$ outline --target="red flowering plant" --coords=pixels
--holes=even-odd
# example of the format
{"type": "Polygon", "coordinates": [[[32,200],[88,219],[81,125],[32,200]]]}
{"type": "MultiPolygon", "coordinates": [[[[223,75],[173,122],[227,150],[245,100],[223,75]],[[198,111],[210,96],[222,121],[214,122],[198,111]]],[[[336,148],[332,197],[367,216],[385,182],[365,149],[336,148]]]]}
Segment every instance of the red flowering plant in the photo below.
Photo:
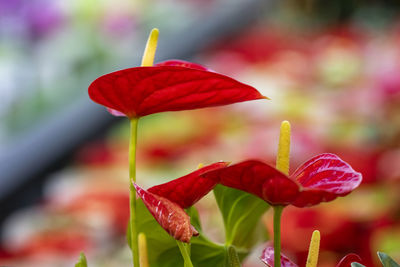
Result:
{"type": "MultiPolygon", "coordinates": [[[[237,81],[227,76],[216,73],[198,64],[176,60],[159,63],[153,66],[154,57],[156,49],[159,30],[155,29],[150,34],[143,57],[141,67],[130,68],[104,75],[93,81],[89,87],[89,96],[95,102],[105,106],[111,114],[119,116],[124,115],[129,118],[131,127],[129,151],[130,209],[130,215],[128,237],[132,252],[134,266],[140,266],[138,231],[137,224],[144,219],[141,215],[139,221],[136,199],[136,191],[151,213],[166,231],[181,241],[188,242],[193,234],[198,233],[190,226],[189,218],[183,209],[191,205],[214,187],[216,183],[205,179],[191,179],[203,171],[202,169],[189,176],[183,177],[176,182],[168,183],[162,186],[155,187],[148,191],[141,189],[136,183],[136,150],[138,121],[143,116],[166,111],[177,111],[217,106],[258,99],[266,99],[255,88],[237,81]],[[192,194],[180,195],[167,190],[180,188],[178,183],[187,184],[186,188],[193,187],[194,182],[199,185],[194,198],[192,194]]],[[[186,248],[178,242],[179,247],[185,259],[185,265],[188,261],[186,248]]],[[[184,193],[193,192],[189,190],[184,193]]]]}
{"type": "Polygon", "coordinates": [[[124,115],[130,119],[131,131],[129,151],[130,214],[127,236],[132,251],[134,266],[181,266],[236,266],[240,266],[240,262],[257,242],[257,226],[262,215],[270,205],[274,208],[274,252],[275,266],[280,266],[280,224],[283,208],[288,205],[303,207],[314,205],[347,195],[361,183],[361,174],[355,171],[336,155],[326,153],[316,156],[298,168],[293,174],[289,176],[290,124],[286,122],[282,123],[276,168],[257,160],[250,160],[229,166],[227,162],[219,162],[203,167],[185,176],[145,190],[136,183],[136,149],[138,121],[141,117],[160,112],[203,108],[265,98],[255,88],[209,70],[197,64],[176,60],[163,62],[152,66],[157,42],[158,31],[153,29],[146,47],[141,67],[122,70],[99,77],[89,86],[89,95],[93,101],[105,106],[114,115],[124,115]],[[210,241],[203,233],[197,211],[192,205],[212,190],[224,220],[225,234],[225,244],[218,244],[210,241]],[[136,201],[136,193],[140,200],[136,201]]]}
{"type": "Polygon", "coordinates": [[[290,138],[290,122],[284,121],[281,126],[280,137],[276,164],[276,168],[257,160],[250,160],[235,164],[222,169],[211,171],[202,176],[208,179],[211,179],[223,185],[250,193],[262,199],[270,204],[274,209],[274,247],[275,267],[280,265],[280,255],[281,243],[280,238],[281,218],[284,207],[288,205],[293,205],[299,207],[303,207],[315,205],[325,201],[332,201],[337,197],[346,195],[359,186],[362,180],[362,175],[351,168],[351,166],[342,160],[337,155],[327,153],[316,156],[300,166],[291,176],[288,176],[289,168],[290,138]]]}

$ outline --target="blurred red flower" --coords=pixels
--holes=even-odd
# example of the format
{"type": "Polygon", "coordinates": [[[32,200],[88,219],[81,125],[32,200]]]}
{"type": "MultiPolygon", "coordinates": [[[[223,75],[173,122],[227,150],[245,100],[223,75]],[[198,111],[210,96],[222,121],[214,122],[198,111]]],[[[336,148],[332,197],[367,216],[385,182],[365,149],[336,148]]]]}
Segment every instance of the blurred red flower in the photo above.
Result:
{"type": "Polygon", "coordinates": [[[340,261],[336,266],[337,267],[351,267],[351,263],[354,262],[363,263],[361,258],[357,254],[351,253],[343,257],[340,261]]]}
{"type": "MultiPolygon", "coordinates": [[[[263,251],[261,257],[260,256],[261,261],[265,263],[266,265],[270,267],[274,267],[274,249],[272,245],[270,243],[263,251]]],[[[287,257],[283,254],[281,252],[281,267],[298,267],[298,265],[294,263],[287,257]]]]}
{"type": "MultiPolygon", "coordinates": [[[[274,249],[271,244],[268,244],[265,249],[264,249],[260,258],[267,266],[272,267],[274,266],[274,249]]],[[[351,267],[351,263],[354,262],[363,263],[361,258],[356,254],[352,253],[350,253],[343,257],[340,261],[336,266],[337,267],[351,267]]],[[[281,254],[281,266],[284,267],[297,267],[298,265],[294,263],[287,257],[283,254],[281,254]]]]}

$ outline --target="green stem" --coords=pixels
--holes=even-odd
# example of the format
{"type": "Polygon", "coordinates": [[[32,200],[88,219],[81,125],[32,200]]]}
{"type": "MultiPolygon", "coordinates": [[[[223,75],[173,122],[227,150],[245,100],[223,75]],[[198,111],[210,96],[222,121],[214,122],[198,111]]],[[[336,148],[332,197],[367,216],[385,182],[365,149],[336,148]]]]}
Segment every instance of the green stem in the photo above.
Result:
{"type": "Polygon", "coordinates": [[[284,206],[274,206],[273,230],[274,234],[274,267],[281,267],[281,259],[280,255],[281,247],[281,217],[283,210],[284,206]]]}
{"type": "Polygon", "coordinates": [[[188,248],[184,243],[177,240],[176,242],[177,242],[179,248],[181,253],[184,260],[184,267],[193,267],[193,265],[191,261],[189,252],[187,248],[188,248]]]}
{"type": "Polygon", "coordinates": [[[133,259],[133,263],[134,267],[140,267],[139,257],[138,240],[138,235],[136,227],[136,192],[132,182],[136,182],[136,156],[137,134],[138,118],[132,118],[130,121],[130,132],[129,155],[129,170],[130,196],[129,194],[130,200],[130,220],[129,220],[131,232],[131,244],[133,259]]]}
{"type": "Polygon", "coordinates": [[[240,261],[237,253],[235,248],[233,246],[229,246],[228,249],[228,256],[229,266],[232,267],[241,267],[240,261]]]}

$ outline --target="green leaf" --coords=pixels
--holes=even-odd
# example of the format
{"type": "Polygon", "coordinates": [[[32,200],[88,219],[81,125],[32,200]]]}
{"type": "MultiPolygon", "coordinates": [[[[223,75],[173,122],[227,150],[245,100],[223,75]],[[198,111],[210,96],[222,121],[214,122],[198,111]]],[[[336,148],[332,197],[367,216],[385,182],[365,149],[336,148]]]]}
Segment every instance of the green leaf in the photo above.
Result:
{"type": "Polygon", "coordinates": [[[80,256],[78,261],[75,265],[75,267],[87,267],[87,262],[85,254],[82,252],[81,251],[80,256]]]}
{"type": "Polygon", "coordinates": [[[262,215],[269,207],[267,203],[259,198],[248,193],[238,190],[220,185],[218,185],[213,190],[217,203],[222,214],[225,228],[226,244],[227,246],[234,245],[235,247],[248,249],[255,245],[260,237],[259,230],[260,219],[262,215]]]}
{"type": "Polygon", "coordinates": [[[365,267],[365,266],[357,262],[352,262],[351,265],[351,267],[365,267]]]}
{"type": "MultiPolygon", "coordinates": [[[[169,267],[183,266],[183,259],[176,242],[157,222],[144,205],[142,200],[138,199],[137,204],[137,223],[138,233],[142,232],[146,235],[148,248],[148,257],[150,266],[169,267]]],[[[187,211],[191,219],[191,223],[199,231],[200,235],[191,239],[191,259],[194,266],[199,267],[217,266],[228,267],[228,254],[226,246],[214,243],[205,237],[201,230],[200,223],[197,210],[193,207],[187,210],[187,211]]],[[[129,226],[128,228],[127,234],[128,244],[130,244],[129,226]]]]}
{"type": "Polygon", "coordinates": [[[186,209],[187,214],[189,215],[191,219],[191,223],[196,229],[196,230],[200,231],[202,230],[200,221],[199,216],[197,209],[193,206],[191,207],[186,209]]]}
{"type": "Polygon", "coordinates": [[[385,253],[381,252],[377,252],[379,258],[381,262],[384,267],[400,267],[400,265],[397,263],[389,256],[385,253]]]}

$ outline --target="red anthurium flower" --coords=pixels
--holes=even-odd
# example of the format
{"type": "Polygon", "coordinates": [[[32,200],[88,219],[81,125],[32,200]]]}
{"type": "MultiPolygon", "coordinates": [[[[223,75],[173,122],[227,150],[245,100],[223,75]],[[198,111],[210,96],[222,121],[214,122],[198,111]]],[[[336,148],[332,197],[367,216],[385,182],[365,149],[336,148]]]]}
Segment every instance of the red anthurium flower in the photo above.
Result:
{"type": "MultiPolygon", "coordinates": [[[[260,258],[266,265],[270,267],[274,267],[274,248],[270,245],[268,245],[263,251],[261,256],[260,258]]],[[[298,267],[298,265],[294,263],[288,258],[285,255],[281,254],[281,267],[298,267]]]]}
{"type": "Polygon", "coordinates": [[[146,206],[150,212],[160,225],[172,236],[177,240],[184,242],[189,243],[192,236],[198,235],[198,233],[194,227],[190,223],[190,218],[181,207],[177,204],[165,198],[149,192],[141,188],[136,184],[134,183],[135,188],[137,193],[143,201],[146,206]]]}
{"type": "Polygon", "coordinates": [[[152,67],[138,67],[126,69],[104,75],[96,79],[89,87],[89,95],[92,100],[102,105],[106,106],[113,115],[125,115],[131,118],[140,117],[155,113],[167,111],[175,111],[192,109],[224,105],[251,100],[266,98],[259,93],[256,89],[250,86],[239,82],[229,77],[208,70],[200,65],[188,62],[174,60],[164,62],[152,67]]]}
{"type": "Polygon", "coordinates": [[[350,253],[343,257],[340,262],[335,266],[338,267],[351,267],[351,263],[353,262],[357,262],[362,264],[362,260],[359,255],[358,255],[354,253],[350,253]]]}
{"type": "Polygon", "coordinates": [[[251,193],[261,198],[272,205],[286,205],[291,204],[298,207],[312,206],[323,202],[331,201],[337,197],[346,195],[359,186],[362,180],[362,175],[351,168],[351,166],[333,154],[325,153],[314,157],[302,165],[289,177],[268,164],[255,160],[248,160],[225,168],[211,171],[201,176],[212,179],[224,185],[251,193]]]}
{"type": "Polygon", "coordinates": [[[228,166],[230,164],[226,162],[218,162],[204,167],[197,170],[187,175],[169,182],[152,187],[148,189],[148,191],[159,196],[166,198],[183,208],[187,208],[191,206],[213,189],[218,182],[210,179],[203,179],[199,176],[210,171],[220,169],[228,166]]]}

